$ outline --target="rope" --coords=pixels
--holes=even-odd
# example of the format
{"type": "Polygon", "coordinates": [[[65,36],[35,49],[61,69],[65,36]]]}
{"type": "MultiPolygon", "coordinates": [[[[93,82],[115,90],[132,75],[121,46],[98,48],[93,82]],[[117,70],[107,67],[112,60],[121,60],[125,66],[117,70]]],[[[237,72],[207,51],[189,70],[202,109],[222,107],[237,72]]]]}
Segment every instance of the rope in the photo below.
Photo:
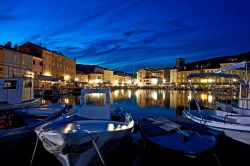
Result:
{"type": "MultiPolygon", "coordinates": [[[[53,143],[49,141],[44,137],[43,136],[40,138],[45,149],[50,153],[55,154],[60,153],[64,154],[71,153],[80,153],[84,151],[84,149],[88,148],[86,144],[87,143],[80,145],[68,145],[64,144],[60,145],[56,145],[53,143]]],[[[105,165],[105,162],[95,142],[95,140],[90,132],[86,130],[84,130],[90,137],[95,149],[96,150],[99,157],[103,165],[105,165]]],[[[38,136],[37,141],[38,143],[38,140],[39,136],[38,136]]],[[[34,152],[33,155],[34,157],[34,152]]],[[[32,159],[33,161],[33,156],[32,159]]],[[[40,136],[40,133],[39,134],[40,136]]]]}
{"type": "Polygon", "coordinates": [[[217,162],[219,166],[222,166],[220,161],[216,153],[212,147],[213,156],[214,155],[217,162]]]}
{"type": "Polygon", "coordinates": [[[54,154],[58,153],[62,153],[64,148],[65,148],[65,144],[61,145],[55,145],[49,141],[44,137],[42,135],[41,140],[45,149],[50,153],[54,154]]]}
{"type": "Polygon", "coordinates": [[[88,133],[91,138],[96,151],[97,151],[99,157],[103,165],[105,165],[105,162],[98,148],[92,135],[91,132],[87,131],[89,130],[83,130],[88,133]]]}
{"type": "Polygon", "coordinates": [[[42,131],[38,134],[35,145],[32,156],[30,163],[30,166],[32,166],[34,158],[36,152],[39,139],[39,137],[42,132],[42,131]]]}
{"type": "Polygon", "coordinates": [[[158,120],[152,117],[149,118],[152,118],[154,121],[159,122],[160,122],[171,127],[172,127],[177,130],[181,132],[179,133],[181,133],[186,136],[189,137],[189,134],[188,134],[183,131],[178,127],[174,125],[172,125],[163,121],[158,120]]]}

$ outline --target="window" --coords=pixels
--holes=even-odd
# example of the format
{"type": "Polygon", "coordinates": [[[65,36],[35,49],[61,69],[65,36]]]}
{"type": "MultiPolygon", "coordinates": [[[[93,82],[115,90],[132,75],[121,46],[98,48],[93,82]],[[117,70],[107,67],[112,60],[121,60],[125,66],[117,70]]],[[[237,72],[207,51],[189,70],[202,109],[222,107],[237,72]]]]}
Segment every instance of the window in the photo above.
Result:
{"type": "Polygon", "coordinates": [[[3,89],[16,89],[17,84],[17,80],[7,80],[9,81],[4,81],[4,85],[3,89]]]}
{"type": "Polygon", "coordinates": [[[42,66],[43,66],[43,62],[40,62],[39,65],[42,66]]]}
{"type": "Polygon", "coordinates": [[[1,69],[0,67],[0,73],[3,71],[2,67],[1,69]]]}
{"type": "Polygon", "coordinates": [[[35,65],[35,60],[33,60],[33,65],[35,65]]]}

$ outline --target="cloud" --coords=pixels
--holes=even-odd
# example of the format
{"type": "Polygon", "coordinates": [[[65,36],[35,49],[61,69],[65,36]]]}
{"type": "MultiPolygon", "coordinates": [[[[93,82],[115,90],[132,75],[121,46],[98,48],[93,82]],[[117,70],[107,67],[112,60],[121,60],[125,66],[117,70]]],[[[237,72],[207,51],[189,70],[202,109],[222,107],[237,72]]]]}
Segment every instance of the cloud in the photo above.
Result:
{"type": "Polygon", "coordinates": [[[145,34],[155,32],[154,30],[139,29],[138,29],[136,30],[132,30],[124,32],[124,35],[128,36],[141,34],[145,34]]]}
{"type": "Polygon", "coordinates": [[[3,22],[15,20],[17,17],[14,16],[10,14],[6,13],[7,14],[0,13],[0,22],[3,22]]]}

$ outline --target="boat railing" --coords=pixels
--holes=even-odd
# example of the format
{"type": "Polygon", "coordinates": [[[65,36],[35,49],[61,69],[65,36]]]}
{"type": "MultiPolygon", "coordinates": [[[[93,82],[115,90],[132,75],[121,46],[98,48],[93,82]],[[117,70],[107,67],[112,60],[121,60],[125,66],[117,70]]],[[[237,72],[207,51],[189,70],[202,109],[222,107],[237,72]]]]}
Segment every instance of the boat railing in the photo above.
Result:
{"type": "Polygon", "coordinates": [[[250,112],[250,99],[246,98],[243,98],[239,99],[234,102],[233,101],[233,106],[237,108],[249,110],[250,112]]]}
{"type": "MultiPolygon", "coordinates": [[[[232,114],[228,114],[224,116],[224,124],[228,123],[229,121],[226,119],[229,117],[250,117],[250,115],[246,115],[232,114]]],[[[229,122],[232,123],[238,123],[236,122],[229,122]]]]}

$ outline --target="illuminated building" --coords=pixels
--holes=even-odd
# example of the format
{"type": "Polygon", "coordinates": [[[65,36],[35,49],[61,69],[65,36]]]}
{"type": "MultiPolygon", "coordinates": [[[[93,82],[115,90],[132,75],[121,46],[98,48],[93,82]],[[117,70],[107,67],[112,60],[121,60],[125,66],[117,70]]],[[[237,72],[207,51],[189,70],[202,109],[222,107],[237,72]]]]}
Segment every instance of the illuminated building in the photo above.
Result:
{"type": "Polygon", "coordinates": [[[83,83],[87,83],[89,81],[88,76],[89,75],[85,73],[80,71],[76,71],[76,77],[75,81],[78,82],[83,83]]]}
{"type": "MultiPolygon", "coordinates": [[[[239,54],[239,55],[224,57],[220,57],[201,61],[184,64],[182,63],[181,67],[177,62],[176,66],[179,66],[179,68],[175,67],[177,68],[170,70],[170,83],[171,83],[180,88],[184,88],[186,87],[189,80],[187,80],[187,76],[194,73],[214,73],[217,69],[229,66],[235,63],[247,60],[247,56],[244,54],[239,54]]],[[[214,84],[223,86],[223,87],[227,86],[230,87],[230,85],[234,84],[235,80],[228,78],[214,78],[210,77],[212,78],[195,78],[191,80],[194,85],[195,88],[201,87],[206,88],[212,89],[214,84]]],[[[239,75],[239,76],[248,80],[250,75],[248,71],[246,75],[246,70],[244,69],[236,69],[238,70],[234,70],[226,71],[226,73],[231,74],[239,75]]]]}
{"type": "Polygon", "coordinates": [[[43,63],[41,63],[43,66],[43,76],[48,76],[57,78],[63,80],[67,81],[71,81],[75,80],[76,72],[76,61],[65,56],[61,53],[49,50],[43,47],[30,42],[28,42],[18,47],[19,51],[27,53],[39,58],[43,59],[43,63]]]}
{"type": "Polygon", "coordinates": [[[164,76],[164,69],[157,69],[147,68],[143,68],[145,69],[140,69],[137,74],[138,86],[154,86],[163,84],[164,76]]]}
{"type": "Polygon", "coordinates": [[[11,48],[11,44],[9,41],[9,44],[5,46],[0,46],[0,77],[10,78],[11,77],[24,77],[22,76],[29,77],[33,77],[32,68],[32,56],[27,54],[23,53],[17,51],[17,48],[11,48]]]}
{"type": "Polygon", "coordinates": [[[104,73],[103,77],[103,81],[104,83],[113,84],[114,80],[113,75],[114,71],[106,69],[104,69],[104,70],[103,74],[104,73]]]}

